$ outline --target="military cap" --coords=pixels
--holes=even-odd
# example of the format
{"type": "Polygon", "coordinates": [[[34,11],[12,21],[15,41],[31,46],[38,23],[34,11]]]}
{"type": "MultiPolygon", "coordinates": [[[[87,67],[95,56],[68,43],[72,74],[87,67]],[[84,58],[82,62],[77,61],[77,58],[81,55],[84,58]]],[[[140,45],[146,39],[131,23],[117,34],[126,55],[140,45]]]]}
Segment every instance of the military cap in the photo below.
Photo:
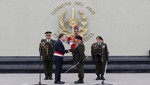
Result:
{"type": "Polygon", "coordinates": [[[100,36],[95,37],[103,41],[103,38],[100,36]]]}
{"type": "Polygon", "coordinates": [[[50,31],[46,31],[45,34],[47,35],[53,33],[50,31]]]}
{"type": "Polygon", "coordinates": [[[79,35],[75,36],[76,39],[82,40],[82,37],[79,35]]]}

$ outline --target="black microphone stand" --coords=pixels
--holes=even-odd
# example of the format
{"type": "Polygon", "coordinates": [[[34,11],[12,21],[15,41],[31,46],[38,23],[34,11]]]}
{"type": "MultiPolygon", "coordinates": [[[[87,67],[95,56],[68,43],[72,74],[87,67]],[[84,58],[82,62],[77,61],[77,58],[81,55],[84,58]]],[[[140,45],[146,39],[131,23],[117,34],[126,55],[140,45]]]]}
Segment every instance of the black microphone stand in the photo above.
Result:
{"type": "Polygon", "coordinates": [[[39,80],[38,84],[33,84],[36,85],[48,85],[46,84],[42,84],[41,79],[41,75],[42,71],[41,73],[42,69],[41,66],[42,68],[42,60],[40,55],[39,59],[40,58],[39,71],[39,80]]]}

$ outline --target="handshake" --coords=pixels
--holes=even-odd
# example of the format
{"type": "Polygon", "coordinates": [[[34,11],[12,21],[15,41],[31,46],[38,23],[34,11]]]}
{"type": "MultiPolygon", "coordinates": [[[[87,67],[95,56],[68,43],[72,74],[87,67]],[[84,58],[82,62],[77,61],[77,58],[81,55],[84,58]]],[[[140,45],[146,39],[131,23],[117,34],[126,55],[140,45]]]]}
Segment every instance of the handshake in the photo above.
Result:
{"type": "Polygon", "coordinates": [[[73,49],[68,49],[68,53],[71,52],[73,52],[73,49]]]}

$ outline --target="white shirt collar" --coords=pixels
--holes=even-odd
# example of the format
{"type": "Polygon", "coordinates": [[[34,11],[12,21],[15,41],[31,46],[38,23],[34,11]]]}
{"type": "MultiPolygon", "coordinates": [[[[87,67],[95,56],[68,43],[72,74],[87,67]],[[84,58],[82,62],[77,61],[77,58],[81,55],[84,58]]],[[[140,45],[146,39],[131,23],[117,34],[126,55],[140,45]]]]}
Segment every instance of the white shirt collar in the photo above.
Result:
{"type": "Polygon", "coordinates": [[[62,40],[60,38],[59,40],[62,42],[62,40]]]}
{"type": "Polygon", "coordinates": [[[46,39],[47,42],[50,42],[51,39],[46,39]]]}

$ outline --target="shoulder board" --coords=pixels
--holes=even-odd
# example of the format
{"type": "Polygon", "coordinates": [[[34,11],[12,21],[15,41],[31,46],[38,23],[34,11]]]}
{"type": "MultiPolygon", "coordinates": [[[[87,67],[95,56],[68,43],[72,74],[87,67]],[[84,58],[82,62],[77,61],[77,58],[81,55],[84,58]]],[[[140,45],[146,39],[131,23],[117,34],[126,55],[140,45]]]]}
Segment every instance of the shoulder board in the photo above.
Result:
{"type": "Polygon", "coordinates": [[[41,39],[41,42],[45,42],[47,40],[45,39],[41,39]]]}

